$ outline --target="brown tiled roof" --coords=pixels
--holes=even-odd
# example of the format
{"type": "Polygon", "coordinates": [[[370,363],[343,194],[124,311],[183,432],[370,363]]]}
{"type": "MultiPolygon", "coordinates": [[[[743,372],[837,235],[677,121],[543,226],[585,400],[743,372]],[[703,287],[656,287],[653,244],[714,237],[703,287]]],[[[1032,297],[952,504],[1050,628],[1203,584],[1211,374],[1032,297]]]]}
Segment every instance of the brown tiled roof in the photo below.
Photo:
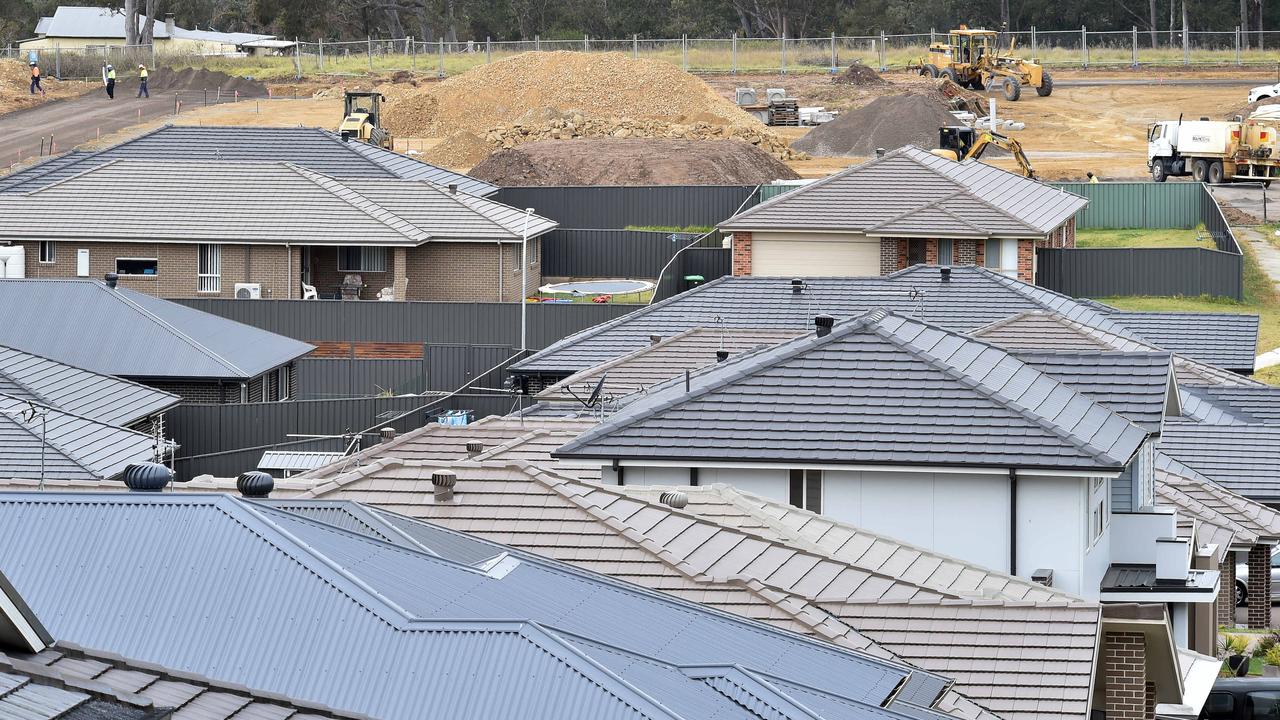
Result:
{"type": "MultiPolygon", "coordinates": [[[[436,502],[429,476],[445,463],[383,458],[338,474],[302,496],[361,502],[510,545],[870,653],[914,663],[931,662],[939,648],[877,641],[859,630],[861,610],[881,602],[935,604],[945,600],[981,601],[984,595],[1015,597],[1019,619],[1032,607],[1071,608],[1094,618],[1094,632],[1099,614],[1098,604],[812,516],[804,520],[778,511],[771,502],[721,486],[681,487],[691,502],[681,511],[657,502],[658,488],[598,486],[527,463],[463,462],[447,464],[458,476],[452,501],[436,502]]],[[[984,679],[976,668],[952,699],[961,715],[983,714],[982,708],[1006,718],[1046,719],[1085,716],[1086,703],[1067,711],[1021,711],[1008,701],[1004,687],[1068,686],[1086,695],[1094,657],[1078,658],[1057,643],[1022,638],[1020,625],[1010,624],[1012,636],[997,643],[1027,648],[1028,659],[1072,663],[1070,668],[1006,677],[994,666],[984,679]]],[[[980,630],[965,617],[952,624],[952,653],[973,655],[966,645],[980,630]]],[[[1075,625],[1045,627],[1074,643],[1075,625]]],[[[1007,600],[991,600],[983,612],[998,616],[1007,600]]],[[[1050,612],[1040,620],[1058,622],[1050,612]]]]}
{"type": "MultiPolygon", "coordinates": [[[[114,654],[86,649],[70,643],[59,642],[36,654],[0,651],[0,699],[34,686],[59,690],[65,705],[82,697],[75,707],[85,706],[86,718],[100,716],[91,712],[93,702],[107,702],[116,710],[137,710],[139,718],[161,717],[148,712],[163,708],[175,709],[173,717],[197,720],[316,720],[323,718],[367,718],[363,715],[338,711],[319,704],[293,700],[271,692],[258,691],[191,673],[168,669],[154,664],[130,660],[114,654]]],[[[42,718],[39,709],[28,706],[24,718],[42,718]]],[[[113,714],[109,717],[135,717],[131,714],[113,714]]]]}

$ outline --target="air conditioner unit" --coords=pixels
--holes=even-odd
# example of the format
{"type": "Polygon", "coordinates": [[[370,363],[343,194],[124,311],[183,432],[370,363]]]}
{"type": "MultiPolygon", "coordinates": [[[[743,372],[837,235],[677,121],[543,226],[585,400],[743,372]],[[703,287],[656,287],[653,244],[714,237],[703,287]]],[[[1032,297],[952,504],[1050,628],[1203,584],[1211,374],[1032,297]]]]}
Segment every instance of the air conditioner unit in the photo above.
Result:
{"type": "Polygon", "coordinates": [[[772,103],[788,99],[788,97],[785,89],[777,88],[768,88],[766,91],[766,102],[772,103]]]}
{"type": "Polygon", "coordinates": [[[740,106],[749,105],[754,105],[758,104],[757,99],[757,94],[755,88],[736,88],[736,104],[740,106]]]}
{"type": "Polygon", "coordinates": [[[262,287],[260,283],[237,283],[234,285],[235,299],[260,299],[262,294],[262,287]]]}

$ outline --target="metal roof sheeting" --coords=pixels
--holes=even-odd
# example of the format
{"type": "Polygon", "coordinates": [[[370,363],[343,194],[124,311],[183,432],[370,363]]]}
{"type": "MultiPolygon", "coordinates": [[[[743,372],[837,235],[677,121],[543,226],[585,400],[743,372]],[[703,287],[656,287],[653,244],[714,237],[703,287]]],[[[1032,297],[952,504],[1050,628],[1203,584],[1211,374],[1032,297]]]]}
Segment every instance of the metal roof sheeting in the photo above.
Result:
{"type": "Polygon", "coordinates": [[[941,158],[914,146],[905,146],[880,157],[787,193],[742,212],[719,225],[725,230],[826,230],[859,232],[874,236],[1015,237],[1040,237],[1054,230],[1087,204],[1087,199],[976,161],[958,162],[941,158]]]}
{"type": "MultiPolygon", "coordinates": [[[[103,7],[58,6],[43,30],[46,36],[56,38],[105,38],[122,39],[126,37],[125,18],[123,10],[103,7]]],[[[169,37],[166,24],[162,21],[153,23],[153,38],[164,39],[169,37]]],[[[140,13],[138,19],[139,27],[146,23],[146,16],[140,13]]]]}
{"type": "Polygon", "coordinates": [[[924,458],[946,458],[946,464],[991,467],[1123,469],[1148,433],[1082,393],[989,344],[908,318],[878,310],[837,325],[827,337],[812,335],[719,364],[686,382],[674,381],[629,406],[558,450],[557,457],[676,459],[698,461],[783,462],[790,460],[832,464],[922,464],[924,458]]]}
{"type": "Polygon", "coordinates": [[[264,452],[257,465],[258,469],[271,470],[298,471],[313,470],[331,463],[345,456],[340,452],[319,452],[270,450],[264,452]]]}
{"type": "Polygon", "coordinates": [[[0,477],[10,478],[72,480],[105,480],[119,475],[129,463],[151,461],[155,453],[155,440],[150,436],[32,402],[26,399],[0,394],[0,473],[0,477]],[[28,416],[33,407],[40,414],[28,416]]]}
{"type": "Polygon", "coordinates": [[[0,346],[0,393],[22,399],[29,399],[73,414],[87,417],[112,425],[127,426],[175,406],[181,400],[177,396],[119,378],[90,371],[12,348],[0,346]]]}
{"type": "MultiPolygon", "coordinates": [[[[841,694],[862,707],[889,705],[900,686],[937,677],[527,555],[508,558],[486,571],[237,498],[191,494],[10,494],[0,494],[0,567],[55,637],[230,682],[390,720],[421,717],[694,718],[716,690],[691,677],[686,684],[659,683],[640,672],[608,673],[616,654],[629,654],[667,665],[738,665],[841,694]],[[298,607],[306,607],[306,623],[297,622],[298,607]],[[217,562],[210,562],[209,547],[218,547],[217,562]]],[[[744,709],[727,717],[758,718],[744,709]]]]}
{"type": "Polygon", "coordinates": [[[98,373],[130,378],[248,379],[309,353],[314,348],[304,343],[122,287],[111,289],[96,279],[41,280],[0,280],[0,307],[7,308],[5,322],[0,324],[0,344],[98,373]]]}

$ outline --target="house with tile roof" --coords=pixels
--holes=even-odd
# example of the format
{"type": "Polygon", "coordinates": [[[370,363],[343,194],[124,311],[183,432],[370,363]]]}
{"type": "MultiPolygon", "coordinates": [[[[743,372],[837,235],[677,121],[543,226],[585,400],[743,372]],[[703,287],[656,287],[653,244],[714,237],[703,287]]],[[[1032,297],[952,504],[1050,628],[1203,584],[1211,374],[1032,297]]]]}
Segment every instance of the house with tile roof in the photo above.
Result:
{"type": "Polygon", "coordinates": [[[748,720],[829,717],[941,720],[954,711],[975,720],[992,716],[971,703],[956,709],[950,679],[894,659],[843,647],[403,517],[353,504],[247,500],[225,495],[132,492],[111,494],[7,493],[0,495],[0,568],[51,637],[104,652],[124,651],[149,674],[159,665],[237,688],[388,720],[426,717],[687,718],[730,717],[748,720]],[[227,562],[208,563],[209,547],[217,547],[227,562]]]}
{"type": "Polygon", "coordinates": [[[299,298],[316,296],[352,299],[518,301],[541,284],[538,237],[554,228],[556,223],[497,202],[425,180],[394,177],[335,178],[293,163],[277,162],[120,157],[83,167],[72,166],[70,175],[41,186],[0,193],[0,243],[23,247],[26,278],[102,277],[113,272],[124,287],[160,297],[299,298]],[[526,238],[531,266],[522,274],[521,259],[526,238]]]}
{"type": "Polygon", "coordinates": [[[1075,215],[1086,206],[1088,199],[974,160],[959,162],[939,157],[923,149],[908,145],[740,212],[718,226],[733,237],[732,272],[737,275],[804,277],[817,267],[834,276],[879,276],[920,264],[948,266],[977,265],[1030,283],[1035,281],[1035,247],[1075,247],[1075,215]]]}

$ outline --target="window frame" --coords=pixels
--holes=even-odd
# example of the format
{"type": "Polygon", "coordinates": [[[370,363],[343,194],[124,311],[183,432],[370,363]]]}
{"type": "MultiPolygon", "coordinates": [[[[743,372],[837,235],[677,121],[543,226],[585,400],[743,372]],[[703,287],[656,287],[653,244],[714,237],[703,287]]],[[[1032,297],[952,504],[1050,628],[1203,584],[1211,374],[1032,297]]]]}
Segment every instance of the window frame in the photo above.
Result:
{"type": "Polygon", "coordinates": [[[292,375],[290,366],[286,365],[276,369],[277,401],[284,401],[291,399],[291,392],[290,388],[292,375]]]}
{"type": "Polygon", "coordinates": [[[199,243],[197,247],[197,293],[217,294],[221,292],[221,244],[213,243],[199,243]]]}
{"type": "Polygon", "coordinates": [[[789,474],[789,504],[816,514],[822,514],[825,486],[824,471],[817,469],[790,469],[789,474]]]}
{"type": "Polygon", "coordinates": [[[387,248],[382,246],[339,246],[337,250],[337,267],[339,273],[387,273],[387,248]],[[347,253],[353,250],[359,251],[359,268],[347,266],[346,264],[349,259],[347,253]],[[378,263],[370,263],[376,257],[378,263]]]}
{"type": "Polygon", "coordinates": [[[937,239],[937,264],[940,266],[953,266],[955,254],[955,241],[952,239],[937,239]],[[944,256],[944,247],[945,249],[945,259],[944,256]]]}
{"type": "Polygon", "coordinates": [[[158,257],[115,257],[115,271],[118,277],[135,277],[154,278],[159,277],[158,257]],[[121,261],[134,262],[149,262],[154,264],[155,272],[151,274],[143,273],[138,273],[122,272],[120,263],[121,261]]]}
{"type": "Polygon", "coordinates": [[[39,241],[38,256],[38,264],[52,264],[56,263],[56,243],[53,241],[39,241]]]}

